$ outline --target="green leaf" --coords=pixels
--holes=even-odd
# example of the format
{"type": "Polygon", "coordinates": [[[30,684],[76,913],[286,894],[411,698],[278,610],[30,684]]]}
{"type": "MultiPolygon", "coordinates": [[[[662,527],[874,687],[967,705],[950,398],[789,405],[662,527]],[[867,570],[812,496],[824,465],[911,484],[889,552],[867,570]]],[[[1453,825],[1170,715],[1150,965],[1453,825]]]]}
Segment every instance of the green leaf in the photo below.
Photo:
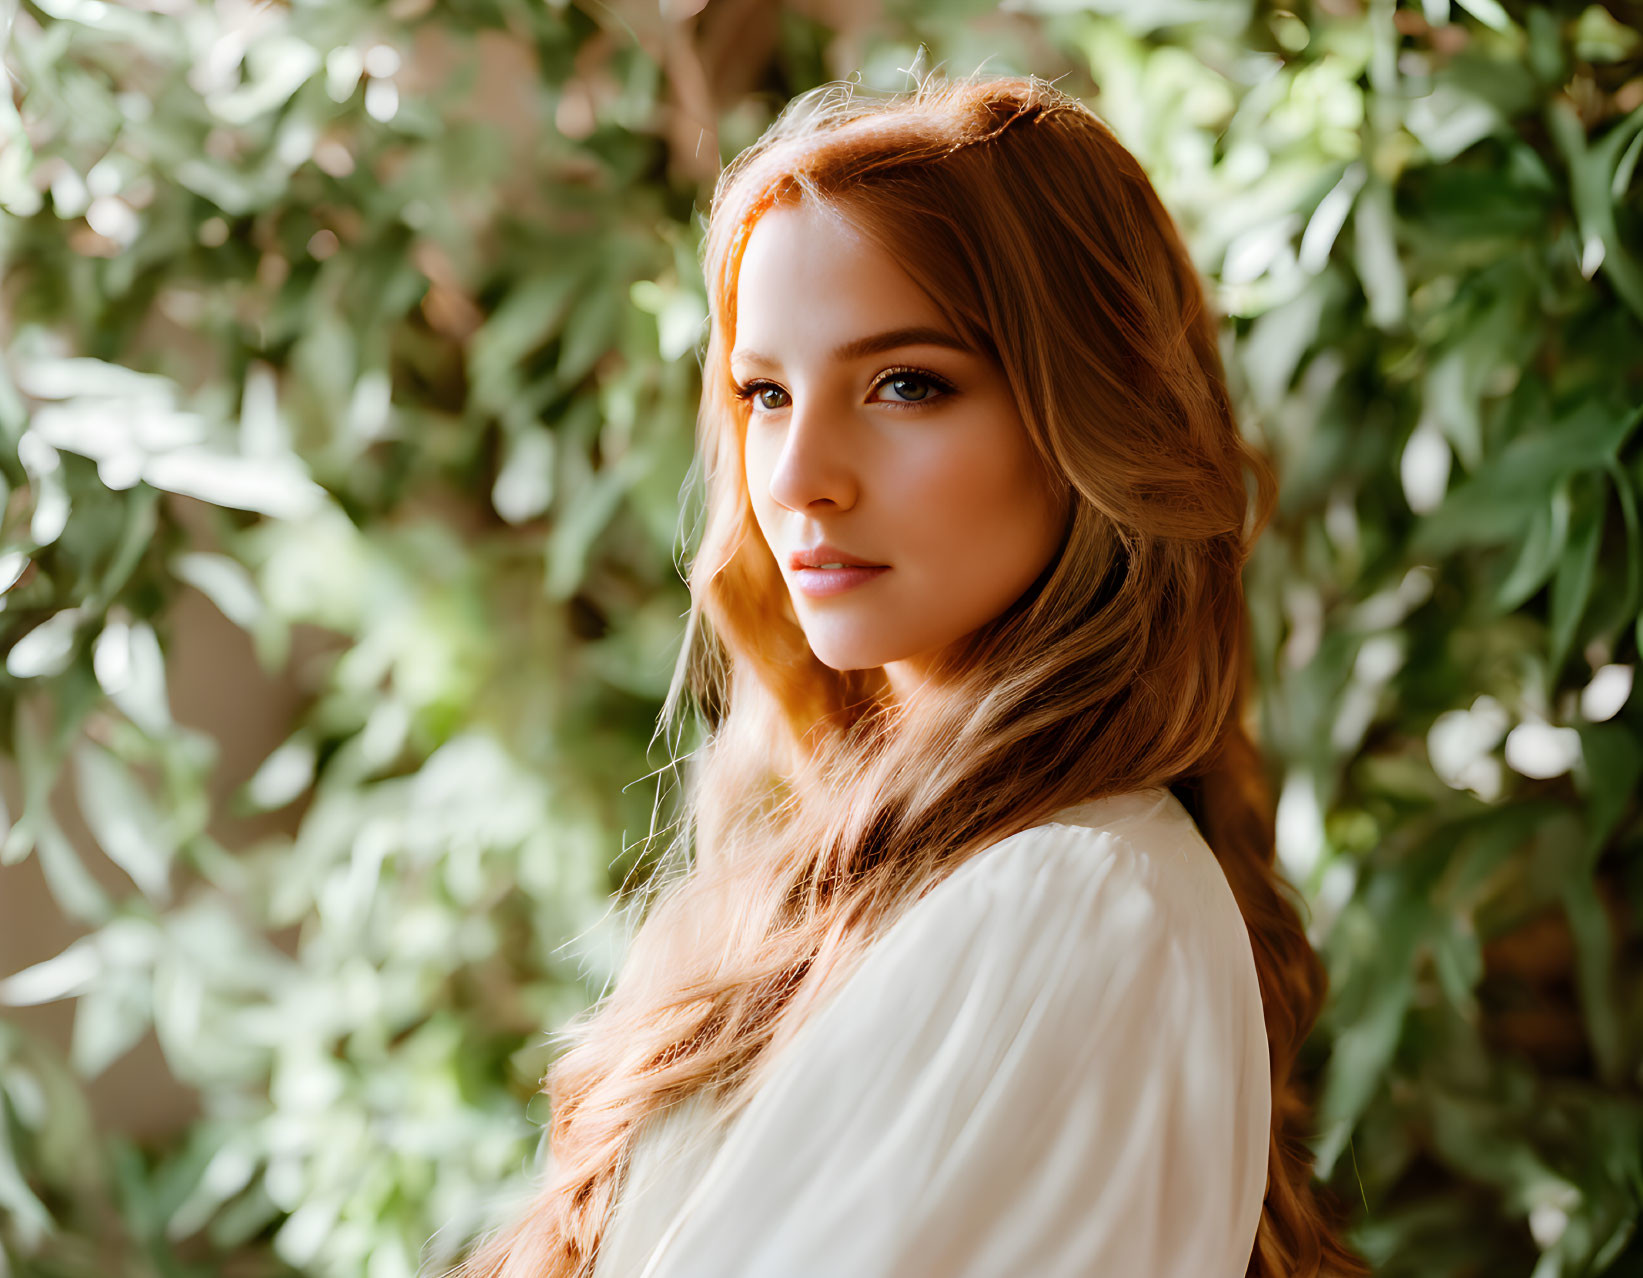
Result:
{"type": "Polygon", "coordinates": [[[1320,1178],[1328,1178],[1354,1127],[1382,1082],[1402,1035],[1405,1017],[1414,991],[1413,969],[1405,963],[1400,971],[1393,967],[1359,1016],[1337,1034],[1325,1074],[1316,1122],[1321,1134],[1313,1145],[1316,1173],[1320,1178]]]}
{"type": "Polygon", "coordinates": [[[1493,605],[1496,613],[1514,610],[1537,591],[1558,562],[1567,541],[1571,510],[1571,503],[1568,483],[1562,483],[1552,492],[1550,501],[1537,512],[1511,571],[1496,590],[1493,605]]]}
{"type": "Polygon", "coordinates": [[[1639,107],[1608,128],[1599,141],[1591,143],[1573,100],[1564,94],[1551,98],[1544,115],[1550,134],[1563,153],[1570,170],[1570,192],[1580,230],[1583,269],[1589,276],[1594,258],[1617,293],[1637,319],[1643,319],[1643,272],[1617,228],[1614,178],[1628,146],[1643,127],[1643,107],[1639,107]]]}
{"type": "Polygon", "coordinates": [[[1316,1174],[1327,1179],[1353,1130],[1381,1086],[1403,1035],[1406,1016],[1414,995],[1416,948],[1430,921],[1430,905],[1398,875],[1386,875],[1376,883],[1378,898],[1372,912],[1367,906],[1356,914],[1362,933],[1359,942],[1367,948],[1358,976],[1358,1003],[1349,1022],[1337,1033],[1325,1071],[1317,1109],[1316,1127],[1321,1134],[1313,1144],[1316,1174]]]}
{"type": "Polygon", "coordinates": [[[87,1079],[95,1078],[136,1045],[150,1025],[150,1013],[145,981],[139,979],[98,986],[87,992],[76,1003],[70,1058],[78,1074],[87,1079]]]}
{"type": "Polygon", "coordinates": [[[1588,397],[1563,416],[1552,429],[1519,436],[1459,485],[1451,488],[1441,505],[1422,520],[1413,538],[1412,550],[1419,555],[1440,555],[1468,545],[1491,544],[1515,539],[1529,520],[1551,517],[1546,505],[1558,485],[1577,472],[1607,466],[1615,457],[1643,416],[1642,410],[1615,411],[1610,405],[1588,397]]]}
{"type": "Polygon", "coordinates": [[[1636,799],[1639,779],[1643,779],[1643,750],[1632,730],[1624,721],[1611,721],[1580,726],[1582,762],[1581,767],[1588,802],[1587,823],[1589,832],[1586,859],[1587,866],[1595,864],[1597,856],[1629,805],[1636,799]]]}
{"type": "Polygon", "coordinates": [[[1611,459],[1605,468],[1615,485],[1621,508],[1626,534],[1626,590],[1618,615],[1622,617],[1630,616],[1638,607],[1643,590],[1643,521],[1640,521],[1634,484],[1626,470],[1615,460],[1611,459]]]}
{"type": "Polygon", "coordinates": [[[54,1230],[55,1224],[47,1208],[30,1189],[19,1165],[11,1141],[12,1123],[8,1114],[0,1110],[0,1205],[8,1218],[8,1226],[25,1252],[37,1249],[46,1235],[54,1230]]]}
{"type": "Polygon", "coordinates": [[[109,895],[87,870],[74,847],[49,813],[42,811],[37,814],[34,848],[48,887],[56,903],[69,917],[88,924],[100,924],[114,913],[114,905],[109,895]]]}
{"type": "Polygon", "coordinates": [[[1476,1023],[1479,1014],[1477,1001],[1473,993],[1483,976],[1484,966],[1482,947],[1471,918],[1463,913],[1450,917],[1447,925],[1438,929],[1430,939],[1434,968],[1441,988],[1453,1008],[1469,1023],[1476,1023]]]}
{"type": "Polygon", "coordinates": [[[1595,881],[1588,873],[1568,876],[1562,889],[1563,904],[1568,917],[1575,946],[1577,986],[1588,1034],[1600,1077],[1608,1086],[1618,1086],[1625,1072],[1623,1031],[1615,1000],[1612,975],[1614,942],[1610,918],[1597,892],[1595,881]]]}
{"type": "Polygon", "coordinates": [[[143,894],[161,905],[169,898],[170,863],[176,846],[172,835],[146,791],[115,755],[90,741],[82,742],[75,755],[78,799],[82,815],[105,854],[125,871],[143,894]]]}
{"type": "Polygon", "coordinates": [[[584,270],[572,267],[554,275],[527,280],[514,289],[473,337],[468,357],[469,371],[472,380],[471,401],[474,406],[492,412],[501,412],[519,383],[517,368],[526,355],[557,332],[572,303],[573,296],[585,281],[584,270]]]}
{"type": "Polygon", "coordinates": [[[1590,595],[1606,511],[1606,487],[1599,485],[1595,493],[1587,492],[1575,504],[1574,527],[1562,550],[1551,588],[1549,669],[1554,673],[1561,670],[1575,636],[1590,595]]]}

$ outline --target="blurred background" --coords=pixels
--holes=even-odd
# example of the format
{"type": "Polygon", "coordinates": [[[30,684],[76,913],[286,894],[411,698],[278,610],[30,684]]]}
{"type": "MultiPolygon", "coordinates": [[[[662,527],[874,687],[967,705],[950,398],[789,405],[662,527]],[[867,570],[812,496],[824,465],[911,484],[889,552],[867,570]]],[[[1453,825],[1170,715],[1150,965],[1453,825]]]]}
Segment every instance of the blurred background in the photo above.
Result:
{"type": "Polygon", "coordinates": [[[668,744],[652,737],[682,624],[690,451],[705,306],[696,253],[714,175],[798,91],[832,78],[903,90],[915,68],[1039,74],[1092,105],[1150,172],[1215,293],[1242,424],[1279,465],[1283,504],[1247,573],[1284,868],[1308,903],[1332,998],[1305,1055],[1318,1174],[1352,1212],[1352,1241],[1383,1275],[1643,1275],[1643,971],[1638,664],[1643,466],[1643,12],[1637,4],[1328,0],[1287,9],[1245,0],[293,0],[5,0],[0,189],[0,1274],[407,1276],[449,1263],[536,1157],[551,1029],[597,996],[620,957],[619,903],[655,864],[643,836],[668,818],[668,744]]]}

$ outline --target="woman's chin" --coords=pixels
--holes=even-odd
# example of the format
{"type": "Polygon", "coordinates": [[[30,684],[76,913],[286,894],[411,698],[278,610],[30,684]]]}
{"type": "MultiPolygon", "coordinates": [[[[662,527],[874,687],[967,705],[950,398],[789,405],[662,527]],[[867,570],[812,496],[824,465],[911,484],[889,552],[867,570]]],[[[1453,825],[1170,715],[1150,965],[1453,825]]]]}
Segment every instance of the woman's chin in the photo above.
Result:
{"type": "Polygon", "coordinates": [[[810,637],[811,650],[823,664],[836,671],[842,672],[880,667],[903,656],[899,649],[887,647],[881,643],[853,642],[832,637],[822,638],[810,637]]]}

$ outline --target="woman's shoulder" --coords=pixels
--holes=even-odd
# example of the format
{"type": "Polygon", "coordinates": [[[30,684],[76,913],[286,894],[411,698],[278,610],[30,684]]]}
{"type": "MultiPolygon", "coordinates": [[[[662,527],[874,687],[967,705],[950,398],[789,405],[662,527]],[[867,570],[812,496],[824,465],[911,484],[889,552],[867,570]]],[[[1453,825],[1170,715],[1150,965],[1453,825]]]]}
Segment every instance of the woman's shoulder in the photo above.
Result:
{"type": "Polygon", "coordinates": [[[976,854],[918,900],[870,947],[856,986],[935,987],[977,972],[1019,973],[1023,995],[1036,998],[1037,980],[1053,970],[1065,978],[1070,1001],[1101,1002],[1111,994],[1115,976],[1138,984],[1172,982],[1184,989],[1181,1015],[1224,1020],[1229,1033],[1251,1034],[1264,1024],[1257,966],[1247,926],[1220,863],[1182,804],[1166,789],[1157,787],[1075,805],[976,854]]]}
{"type": "Polygon", "coordinates": [[[1186,1042],[1203,1059],[1240,1062],[1232,1073],[1264,1092],[1265,1026],[1257,971],[1247,929],[1217,862],[1183,807],[1167,790],[1138,792],[1078,805],[977,852],[901,912],[844,971],[823,983],[760,1066],[759,1080],[810,1069],[824,1055],[842,1077],[867,1071],[887,1084],[886,1055],[899,1059],[909,1080],[924,1078],[930,1055],[942,1042],[983,1079],[992,1056],[1011,1047],[1056,1068],[1074,1069],[1103,1039],[1137,1042],[1150,1035],[1176,1036],[1161,1052],[1169,1057],[1186,1042]],[[1068,1027],[1046,1034],[1045,1023],[1068,1027]]]}
{"type": "Polygon", "coordinates": [[[1242,915],[1221,866],[1185,808],[1166,787],[1153,787],[1076,804],[975,854],[917,902],[906,916],[930,927],[953,923],[956,917],[982,910],[997,924],[1009,913],[1028,923],[1090,923],[1080,912],[1120,910],[1143,912],[1162,926],[1242,930],[1242,915]]]}
{"type": "Polygon", "coordinates": [[[1127,859],[1134,882],[1178,915],[1208,930],[1208,935],[1218,943],[1240,938],[1247,946],[1248,937],[1241,910],[1221,863],[1183,804],[1165,786],[1077,804],[1056,814],[1049,823],[1035,828],[1038,840],[1060,847],[1060,857],[1078,861],[1078,843],[1090,844],[1105,835],[1111,852],[1127,859]],[[1054,834],[1069,827],[1083,834],[1054,834]]]}

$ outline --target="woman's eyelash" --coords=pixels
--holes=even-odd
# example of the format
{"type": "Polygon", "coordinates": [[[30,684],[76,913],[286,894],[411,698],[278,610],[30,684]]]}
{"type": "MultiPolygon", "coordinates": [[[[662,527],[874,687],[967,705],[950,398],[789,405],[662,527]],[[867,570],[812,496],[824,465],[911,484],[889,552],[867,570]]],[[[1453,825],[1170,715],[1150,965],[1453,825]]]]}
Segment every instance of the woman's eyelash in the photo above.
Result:
{"type": "MultiPolygon", "coordinates": [[[[886,370],[874,383],[871,389],[875,391],[888,382],[904,379],[923,381],[936,388],[942,394],[924,400],[884,401],[899,407],[910,409],[922,407],[941,397],[955,393],[953,385],[944,378],[925,370],[908,367],[899,367],[886,370]]],[[[752,397],[767,388],[781,390],[775,383],[759,379],[753,379],[746,383],[733,385],[733,395],[739,401],[751,401],[752,397]]]]}

